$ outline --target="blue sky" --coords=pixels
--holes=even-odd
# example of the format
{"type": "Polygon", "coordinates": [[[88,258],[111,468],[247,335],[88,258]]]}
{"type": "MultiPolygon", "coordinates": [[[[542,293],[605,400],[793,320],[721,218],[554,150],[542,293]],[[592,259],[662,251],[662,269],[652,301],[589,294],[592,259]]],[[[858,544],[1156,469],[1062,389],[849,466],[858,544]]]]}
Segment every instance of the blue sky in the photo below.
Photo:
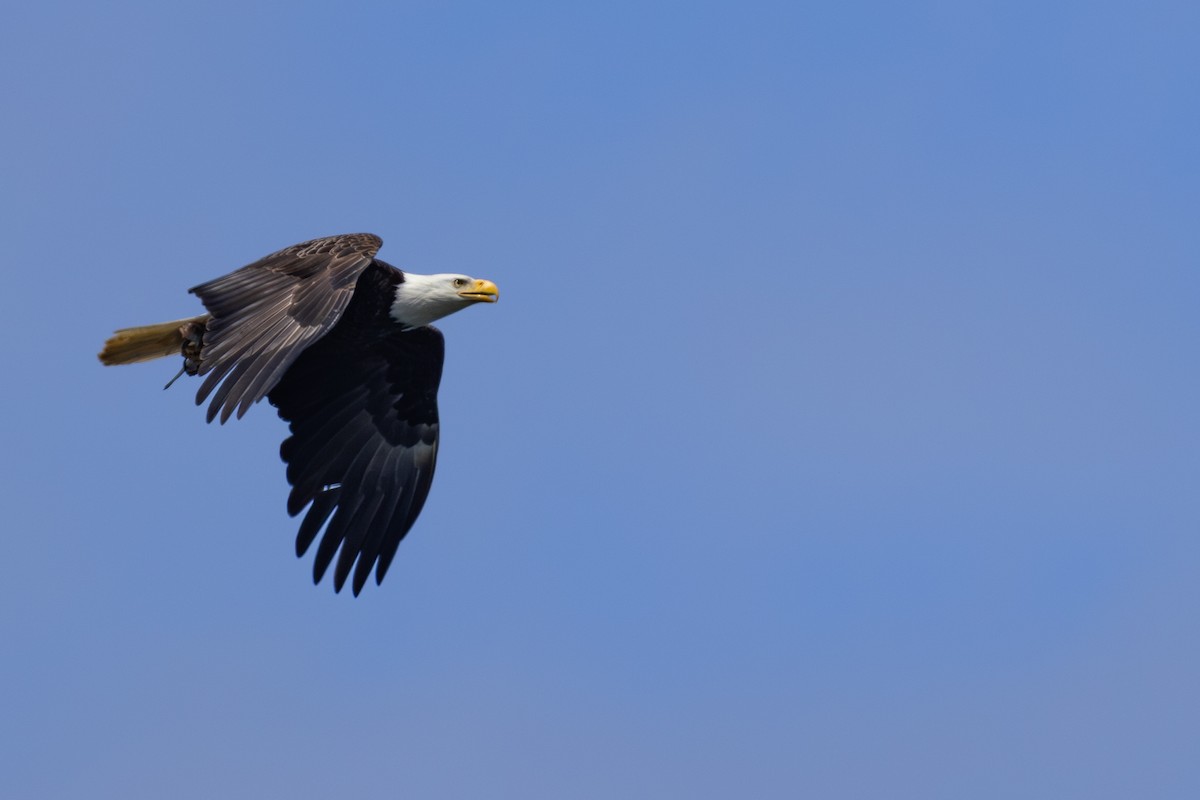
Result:
{"type": "Polygon", "coordinates": [[[473,4],[469,3],[43,4],[10,9],[1,31],[0,215],[5,236],[4,564],[0,612],[4,797],[450,797],[1193,798],[1199,793],[1200,429],[1196,363],[1200,185],[1200,12],[1190,3],[473,4]],[[503,300],[447,319],[442,453],[431,498],[383,584],[356,599],[310,583],[310,561],[296,561],[278,445],[286,429],[266,404],[227,426],[206,425],[187,384],[161,392],[175,364],[101,369],[94,355],[112,328],[195,314],[187,288],[295,241],[359,229],[382,235],[386,260],[417,272],[464,272],[496,280],[503,300]]]}

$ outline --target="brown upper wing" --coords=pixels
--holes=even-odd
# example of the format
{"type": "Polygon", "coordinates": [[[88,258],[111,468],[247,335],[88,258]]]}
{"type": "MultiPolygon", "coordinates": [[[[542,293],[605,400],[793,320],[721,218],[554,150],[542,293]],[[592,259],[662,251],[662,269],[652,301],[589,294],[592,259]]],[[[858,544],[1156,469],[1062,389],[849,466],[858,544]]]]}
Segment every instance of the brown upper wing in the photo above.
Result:
{"type": "Polygon", "coordinates": [[[239,419],[251,405],[268,394],[299,355],[334,326],[349,302],[360,274],[372,262],[383,241],[373,234],[359,233],[315,239],[279,251],[227,275],[192,288],[211,314],[204,337],[198,374],[206,376],[195,398],[198,406],[213,394],[206,418],[211,422],[219,412],[222,424],[236,411],[239,419]]]}

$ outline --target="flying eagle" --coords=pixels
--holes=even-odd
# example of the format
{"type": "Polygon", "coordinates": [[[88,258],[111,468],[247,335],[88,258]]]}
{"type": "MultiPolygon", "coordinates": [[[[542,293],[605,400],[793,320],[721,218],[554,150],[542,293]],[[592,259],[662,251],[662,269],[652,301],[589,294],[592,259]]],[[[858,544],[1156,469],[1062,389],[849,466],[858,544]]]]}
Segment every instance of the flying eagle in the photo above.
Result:
{"type": "Polygon", "coordinates": [[[436,463],[439,423],[436,396],[443,367],[444,339],[432,322],[477,302],[496,302],[499,292],[493,282],[456,274],[420,275],[401,271],[375,257],[383,242],[376,235],[361,233],[321,238],[292,246],[190,290],[209,312],[193,318],[115,331],[98,357],[106,365],[125,364],[182,354],[183,372],[203,378],[195,399],[198,406],[211,397],[206,419],[239,417],[265,396],[289,425],[291,435],[280,446],[291,490],[286,508],[292,517],[308,507],[296,537],[296,554],[302,557],[323,529],[313,566],[314,584],[320,581],[341,546],[334,574],[334,591],[340,591],[353,570],[352,592],[358,596],[374,566],[376,584],[382,581],[401,541],[418,517],[429,491],[436,463]]]}

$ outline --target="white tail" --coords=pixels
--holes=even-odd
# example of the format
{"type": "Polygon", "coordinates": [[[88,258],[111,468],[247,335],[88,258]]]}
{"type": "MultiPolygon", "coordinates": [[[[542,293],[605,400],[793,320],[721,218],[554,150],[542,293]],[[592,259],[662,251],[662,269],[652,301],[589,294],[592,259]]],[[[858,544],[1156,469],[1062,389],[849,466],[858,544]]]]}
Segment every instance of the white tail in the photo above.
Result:
{"type": "Polygon", "coordinates": [[[208,319],[208,315],[201,316],[145,326],[135,327],[117,330],[106,342],[98,357],[103,364],[112,365],[136,363],[174,355],[181,356],[184,339],[184,329],[194,323],[202,324],[208,319]]]}

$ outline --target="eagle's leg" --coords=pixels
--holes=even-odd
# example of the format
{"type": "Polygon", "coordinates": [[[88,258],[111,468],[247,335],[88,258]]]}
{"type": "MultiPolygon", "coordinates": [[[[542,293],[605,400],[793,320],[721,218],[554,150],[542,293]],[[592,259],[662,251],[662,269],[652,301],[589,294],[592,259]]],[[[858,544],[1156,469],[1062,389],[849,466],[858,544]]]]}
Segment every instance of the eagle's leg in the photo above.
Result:
{"type": "Polygon", "coordinates": [[[202,346],[203,335],[206,325],[206,319],[186,321],[179,329],[179,333],[182,338],[181,353],[184,359],[184,364],[180,371],[164,386],[164,390],[169,388],[180,377],[185,373],[191,376],[198,374],[200,366],[200,357],[202,346]]]}
{"type": "Polygon", "coordinates": [[[199,371],[203,335],[206,326],[204,321],[190,320],[180,327],[180,333],[183,339],[181,350],[184,360],[183,371],[190,375],[196,375],[199,371]]]}

